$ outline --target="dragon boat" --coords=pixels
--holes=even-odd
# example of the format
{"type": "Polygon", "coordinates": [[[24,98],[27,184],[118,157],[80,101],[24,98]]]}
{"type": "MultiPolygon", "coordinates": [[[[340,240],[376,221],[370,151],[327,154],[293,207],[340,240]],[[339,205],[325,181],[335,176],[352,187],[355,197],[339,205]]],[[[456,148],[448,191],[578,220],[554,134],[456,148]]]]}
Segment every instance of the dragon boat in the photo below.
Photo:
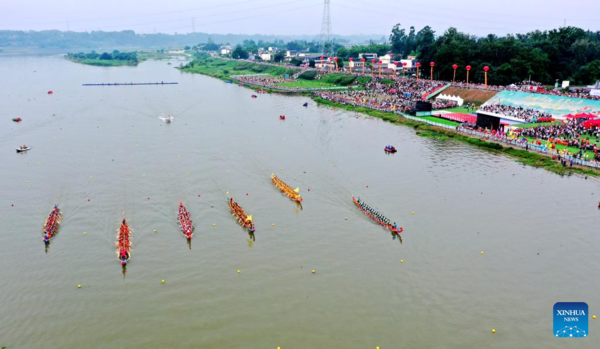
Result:
{"type": "Polygon", "coordinates": [[[131,257],[131,248],[132,244],[131,239],[131,230],[127,223],[124,218],[118,232],[116,244],[116,252],[120,261],[121,261],[121,265],[125,267],[131,257]]]}
{"type": "Polygon", "coordinates": [[[57,204],[51,211],[45,222],[43,230],[43,241],[48,244],[52,238],[58,230],[61,220],[62,213],[57,204]]]}
{"type": "Polygon", "coordinates": [[[284,194],[294,201],[298,202],[296,203],[300,203],[304,200],[303,199],[299,194],[299,188],[294,189],[281,180],[276,176],[276,175],[272,174],[271,175],[272,180],[276,187],[280,189],[284,194]]]}
{"type": "Polygon", "coordinates": [[[255,231],[255,226],[252,220],[252,215],[248,216],[243,208],[236,203],[233,198],[227,198],[230,210],[240,225],[247,229],[249,233],[253,234],[255,231]]]}
{"type": "Polygon", "coordinates": [[[372,219],[379,224],[383,226],[391,231],[395,233],[401,233],[403,230],[403,228],[396,225],[396,223],[390,224],[390,220],[385,217],[360,200],[360,198],[357,199],[353,197],[353,201],[359,209],[369,216],[372,219]]]}
{"type": "Polygon", "coordinates": [[[194,231],[194,227],[189,213],[186,208],[180,200],[180,202],[178,214],[178,218],[182,233],[185,235],[188,240],[192,238],[194,231]]]}

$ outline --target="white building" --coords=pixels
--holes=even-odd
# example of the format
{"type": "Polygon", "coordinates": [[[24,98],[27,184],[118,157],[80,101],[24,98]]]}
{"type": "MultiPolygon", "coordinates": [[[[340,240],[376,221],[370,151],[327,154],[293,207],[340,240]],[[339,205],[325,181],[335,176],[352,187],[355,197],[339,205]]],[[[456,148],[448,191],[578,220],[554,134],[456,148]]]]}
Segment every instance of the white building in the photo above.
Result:
{"type": "Polygon", "coordinates": [[[259,56],[262,60],[267,61],[268,61],[272,60],[272,56],[271,53],[261,53],[259,56]]]}

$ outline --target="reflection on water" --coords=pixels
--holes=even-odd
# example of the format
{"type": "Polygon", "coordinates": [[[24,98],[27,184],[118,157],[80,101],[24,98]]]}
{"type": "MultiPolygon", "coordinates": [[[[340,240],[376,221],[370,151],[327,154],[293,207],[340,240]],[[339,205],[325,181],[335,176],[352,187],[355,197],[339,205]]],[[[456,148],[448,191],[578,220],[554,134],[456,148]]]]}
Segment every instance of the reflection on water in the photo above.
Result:
{"type": "Polygon", "coordinates": [[[598,306],[600,281],[592,276],[598,268],[600,182],[596,179],[564,178],[460,143],[417,137],[413,128],[395,126],[354,113],[315,106],[303,108],[307,98],[267,94],[251,100],[251,90],[199,75],[183,74],[161,62],[147,61],[134,68],[103,68],[74,64],[57,57],[0,58],[2,104],[0,123],[0,218],[0,254],[3,260],[0,309],[3,344],[10,348],[61,348],[102,347],[313,348],[532,347],[559,348],[578,345],[554,340],[546,316],[555,302],[576,299],[598,306]],[[136,228],[134,272],[126,276],[115,271],[114,222],[125,215],[136,228]],[[222,201],[227,192],[248,193],[240,204],[251,209],[260,228],[261,244],[252,233],[242,240],[238,224],[222,201]],[[47,207],[58,197],[67,210],[61,224],[61,239],[52,242],[52,254],[39,249],[39,227],[47,216],[47,207]],[[357,195],[405,228],[404,233],[390,237],[350,201],[357,195]],[[173,212],[181,198],[195,219],[194,249],[181,243],[173,212]],[[292,206],[266,178],[274,172],[300,188],[307,207],[292,206]],[[83,88],[80,84],[91,81],[178,81],[180,85],[83,88]],[[27,156],[16,155],[14,149],[21,143],[33,147],[27,156]],[[393,157],[380,152],[387,143],[399,149],[393,157]],[[177,120],[167,126],[159,115],[174,115],[177,120]],[[18,125],[9,120],[16,116],[24,117],[18,125]],[[283,124],[276,115],[287,115],[283,124]],[[499,330],[491,337],[490,328],[499,330]]]}

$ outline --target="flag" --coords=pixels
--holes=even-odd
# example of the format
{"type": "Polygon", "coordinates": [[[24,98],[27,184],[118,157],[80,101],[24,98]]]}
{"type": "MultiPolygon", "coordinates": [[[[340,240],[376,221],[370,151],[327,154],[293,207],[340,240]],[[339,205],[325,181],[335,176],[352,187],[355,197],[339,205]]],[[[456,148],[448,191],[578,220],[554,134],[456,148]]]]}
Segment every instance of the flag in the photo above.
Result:
{"type": "Polygon", "coordinates": [[[252,221],[252,215],[247,216],[247,220],[246,218],[247,221],[252,221]]]}
{"type": "Polygon", "coordinates": [[[293,192],[299,193],[299,190],[301,189],[297,188],[293,190],[295,191],[293,192]]]}

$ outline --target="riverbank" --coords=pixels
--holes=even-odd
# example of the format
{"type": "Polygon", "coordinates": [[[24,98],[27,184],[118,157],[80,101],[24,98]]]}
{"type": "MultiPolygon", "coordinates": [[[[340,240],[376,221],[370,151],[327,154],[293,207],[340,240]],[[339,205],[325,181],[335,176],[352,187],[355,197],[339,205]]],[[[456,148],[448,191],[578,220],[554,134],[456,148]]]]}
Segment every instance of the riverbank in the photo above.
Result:
{"type": "MultiPolygon", "coordinates": [[[[496,153],[504,154],[513,158],[522,164],[538,168],[543,168],[556,174],[563,175],[579,174],[600,177],[600,170],[584,166],[575,165],[571,167],[567,167],[552,159],[552,155],[532,152],[512,145],[487,139],[486,140],[460,133],[455,130],[429,124],[424,121],[416,121],[405,117],[401,114],[397,114],[363,107],[340,104],[317,97],[305,91],[297,91],[296,93],[305,95],[313,99],[319,104],[361,113],[382,119],[391,123],[413,127],[419,136],[440,139],[453,139],[496,153]]],[[[252,74],[261,73],[276,76],[284,75],[286,68],[282,67],[214,58],[206,58],[199,62],[194,61],[187,65],[178,69],[185,72],[196,73],[218,78],[225,81],[232,81],[234,75],[252,74]],[[230,71],[236,68],[235,74],[230,71]]],[[[256,90],[262,87],[243,82],[244,86],[256,90]]],[[[266,92],[273,92],[294,93],[293,91],[280,91],[272,87],[266,92]]],[[[438,122],[447,126],[454,126],[444,123],[438,122]]],[[[292,71],[287,73],[292,76],[292,71]]]]}
{"type": "Polygon", "coordinates": [[[600,177],[600,171],[592,168],[581,166],[565,167],[558,162],[552,159],[551,155],[540,154],[536,153],[503,143],[487,139],[485,140],[473,137],[448,129],[408,119],[400,115],[395,114],[363,107],[356,107],[340,104],[323,99],[319,97],[312,98],[319,104],[361,113],[387,121],[395,124],[413,127],[418,135],[422,137],[460,141],[494,153],[507,155],[522,164],[538,168],[543,168],[556,174],[563,175],[579,174],[600,177]]]}
{"type": "Polygon", "coordinates": [[[119,60],[114,60],[92,59],[87,58],[85,59],[78,59],[72,58],[65,56],[66,59],[72,62],[82,64],[94,66],[106,67],[129,66],[136,66],[140,63],[139,61],[119,60]]]}

